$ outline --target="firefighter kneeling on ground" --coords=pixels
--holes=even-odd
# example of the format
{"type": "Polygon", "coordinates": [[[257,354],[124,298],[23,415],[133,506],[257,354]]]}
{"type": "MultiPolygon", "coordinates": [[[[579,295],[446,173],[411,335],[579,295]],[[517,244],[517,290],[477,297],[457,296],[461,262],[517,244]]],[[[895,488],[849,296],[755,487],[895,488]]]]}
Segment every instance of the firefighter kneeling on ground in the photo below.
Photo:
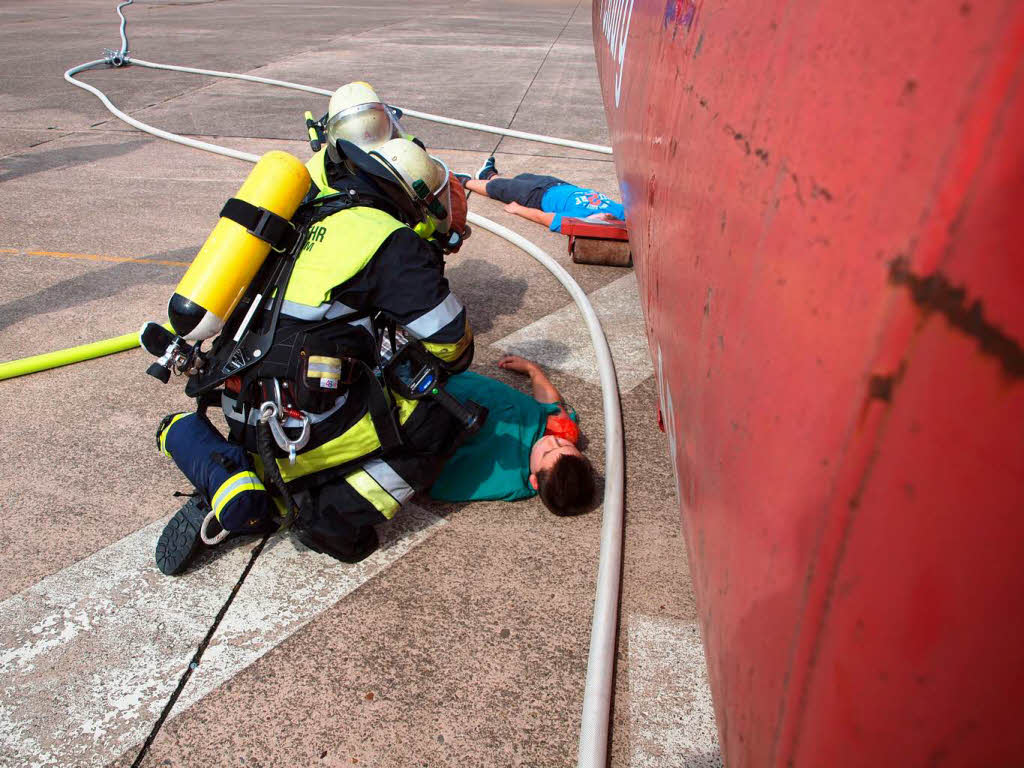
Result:
{"type": "Polygon", "coordinates": [[[310,161],[314,184],[292,222],[305,228],[306,238],[286,284],[272,345],[255,365],[227,381],[219,399],[230,431],[226,441],[206,418],[204,410],[166,417],[157,432],[158,445],[196,486],[197,492],[168,523],[157,544],[157,565],[165,574],[181,573],[202,546],[233,533],[264,533],[275,529],[286,517],[304,545],[345,562],[359,562],[378,547],[374,525],[389,520],[414,493],[430,486],[456,445],[464,428],[436,399],[403,399],[381,377],[381,343],[394,354],[396,335],[422,345],[443,374],[466,370],[473,357],[473,338],[465,309],[444,278],[444,252],[455,250],[466,231],[464,195],[444,164],[401,133],[393,110],[380,102],[365,83],[345,85],[332,99],[326,151],[310,161]],[[290,457],[278,439],[271,467],[259,457],[270,456],[268,420],[292,447],[290,457]],[[282,419],[276,422],[260,411],[270,402],[280,407],[282,419]]]}

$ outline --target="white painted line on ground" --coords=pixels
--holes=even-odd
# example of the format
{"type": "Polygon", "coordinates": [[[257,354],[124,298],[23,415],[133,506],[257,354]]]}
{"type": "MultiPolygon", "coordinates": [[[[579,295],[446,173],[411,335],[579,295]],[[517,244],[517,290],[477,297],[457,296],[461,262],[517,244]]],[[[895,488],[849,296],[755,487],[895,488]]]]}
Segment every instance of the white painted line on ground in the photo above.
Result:
{"type": "MultiPolygon", "coordinates": [[[[654,374],[647,343],[645,324],[635,273],[631,272],[588,295],[605,333],[611,352],[621,393],[625,395],[654,374]]],[[[495,342],[490,346],[534,360],[546,368],[568,373],[599,386],[598,366],[589,333],[575,304],[571,304],[495,342]]]]}
{"type": "Polygon", "coordinates": [[[722,764],[718,743],[716,724],[699,629],[696,624],[634,615],[629,621],[629,665],[631,768],[664,768],[669,765],[684,768],[721,768],[722,764]]]}
{"type": "MultiPolygon", "coordinates": [[[[158,521],[0,603],[0,766],[102,766],[144,741],[192,656],[249,559],[257,538],[225,543],[179,578],[164,577],[155,567],[152,550],[165,521],[158,521]]],[[[382,549],[358,565],[345,565],[304,548],[286,533],[271,539],[235,600],[175,708],[174,716],[280,643],[312,619],[430,536],[444,521],[426,510],[408,504],[390,525],[381,528],[382,549]]]]}
{"type": "Polygon", "coordinates": [[[334,604],[393,563],[438,530],[446,521],[430,512],[411,504],[406,504],[391,523],[378,528],[381,538],[381,550],[358,564],[345,564],[309,550],[291,536],[276,537],[269,542],[222,622],[202,661],[174,708],[175,716],[278,645],[334,604]]]}

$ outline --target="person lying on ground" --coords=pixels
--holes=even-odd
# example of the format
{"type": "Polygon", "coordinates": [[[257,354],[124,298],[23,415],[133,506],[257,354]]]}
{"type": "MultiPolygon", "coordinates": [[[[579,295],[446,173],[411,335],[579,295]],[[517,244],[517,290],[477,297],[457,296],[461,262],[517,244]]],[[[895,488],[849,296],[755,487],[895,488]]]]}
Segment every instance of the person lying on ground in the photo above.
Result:
{"type": "Polygon", "coordinates": [[[532,398],[501,382],[472,372],[465,372],[449,377],[446,384],[448,392],[463,401],[470,399],[489,408],[488,417],[480,431],[464,442],[447,462],[428,493],[432,498],[445,501],[516,500],[539,495],[545,506],[556,515],[574,515],[586,511],[592,503],[595,488],[593,467],[577,448],[580,433],[575,412],[565,404],[558,390],[536,363],[514,355],[505,355],[498,363],[499,368],[528,376],[532,387],[532,398]]]}
{"type": "Polygon", "coordinates": [[[505,211],[549,227],[551,231],[560,232],[563,217],[577,218],[624,227],[626,223],[623,205],[592,189],[577,186],[553,176],[524,173],[511,178],[501,177],[497,170],[494,156],[488,158],[474,178],[466,174],[455,174],[468,190],[505,203],[505,211]]]}

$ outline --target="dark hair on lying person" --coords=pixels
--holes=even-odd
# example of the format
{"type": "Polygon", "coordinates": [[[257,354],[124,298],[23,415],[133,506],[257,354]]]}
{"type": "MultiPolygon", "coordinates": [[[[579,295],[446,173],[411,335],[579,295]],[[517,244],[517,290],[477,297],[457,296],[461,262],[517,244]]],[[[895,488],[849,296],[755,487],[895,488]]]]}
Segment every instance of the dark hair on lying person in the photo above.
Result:
{"type": "Polygon", "coordinates": [[[554,515],[565,516],[576,515],[587,511],[593,500],[595,490],[594,473],[591,463],[582,455],[564,455],[558,459],[551,468],[537,473],[538,491],[542,502],[554,515]]]}

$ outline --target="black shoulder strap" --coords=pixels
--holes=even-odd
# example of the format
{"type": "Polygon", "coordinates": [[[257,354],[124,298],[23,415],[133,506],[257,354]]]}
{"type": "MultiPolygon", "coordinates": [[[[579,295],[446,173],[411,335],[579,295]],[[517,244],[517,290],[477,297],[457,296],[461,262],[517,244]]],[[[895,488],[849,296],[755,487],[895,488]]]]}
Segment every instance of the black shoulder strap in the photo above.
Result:
{"type": "Polygon", "coordinates": [[[230,198],[223,207],[219,215],[234,221],[245,228],[251,234],[267,242],[277,251],[286,251],[294,245],[298,237],[298,232],[288,220],[267,209],[259,207],[238,198],[230,198]]]}
{"type": "Polygon", "coordinates": [[[345,209],[356,207],[370,207],[383,211],[400,222],[406,223],[401,211],[397,208],[389,198],[366,191],[360,191],[352,188],[345,191],[323,196],[302,206],[296,218],[301,221],[302,225],[307,227],[345,209]]]}

